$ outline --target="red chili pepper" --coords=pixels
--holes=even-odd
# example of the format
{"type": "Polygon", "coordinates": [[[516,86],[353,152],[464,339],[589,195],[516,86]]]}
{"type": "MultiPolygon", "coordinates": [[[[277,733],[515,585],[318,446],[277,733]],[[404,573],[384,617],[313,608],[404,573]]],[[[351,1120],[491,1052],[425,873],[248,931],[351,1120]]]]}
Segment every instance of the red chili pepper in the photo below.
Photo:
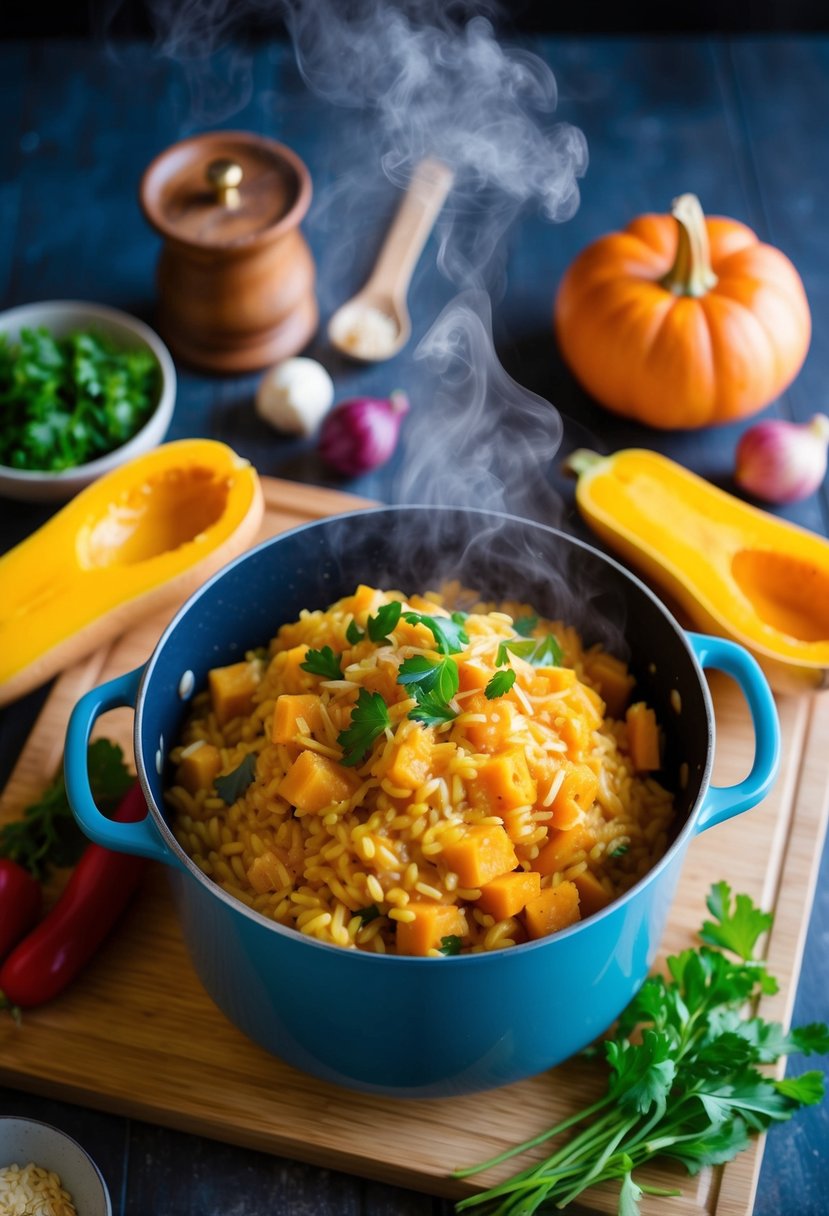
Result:
{"type": "Polygon", "coordinates": [[[8,858],[0,858],[0,961],[4,958],[12,948],[35,924],[40,914],[42,899],[41,887],[28,871],[8,858]]]}
{"type": "MultiPolygon", "coordinates": [[[[37,1006],[54,998],[71,982],[92,957],[130,901],[146,868],[147,859],[110,850],[91,843],[83,853],[57,903],[41,922],[17,945],[0,968],[0,993],[7,1004],[24,1008],[37,1006]]],[[[132,822],[145,818],[147,806],[137,782],[123,798],[113,818],[121,822],[132,822]]]]}

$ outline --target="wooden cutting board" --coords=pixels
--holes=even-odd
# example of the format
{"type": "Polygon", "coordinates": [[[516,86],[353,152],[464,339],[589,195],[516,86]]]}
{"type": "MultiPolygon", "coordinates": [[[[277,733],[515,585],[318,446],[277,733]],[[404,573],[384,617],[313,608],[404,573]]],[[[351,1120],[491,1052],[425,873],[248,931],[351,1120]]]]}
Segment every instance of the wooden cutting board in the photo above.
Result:
{"type": "MultiPolygon", "coordinates": [[[[20,1028],[7,1017],[0,1019],[0,1080],[3,1084],[408,1187],[456,1197],[472,1188],[450,1179],[452,1169],[487,1158],[559,1121],[597,1095],[602,1086],[602,1069],[577,1058],[548,1073],[488,1095],[408,1102],[353,1094],[298,1073],[253,1045],[225,1019],[199,986],[184,949],[161,865],[153,868],[124,921],[79,981],[52,1005],[26,1013],[20,1028]]],[[[722,878],[776,914],[768,945],[769,966],[780,981],[780,991],[763,1002],[763,1014],[786,1022],[790,1016],[826,824],[829,781],[829,696],[780,700],[784,766],[774,791],[760,807],[696,838],[689,851],[663,945],[667,953],[690,946],[705,915],[704,898],[711,883],[722,878]]],[[[0,820],[17,817],[59,766],[67,720],[77,697],[90,687],[145,662],[170,614],[166,612],[61,676],[45,705],[0,802],[0,820]]],[[[733,1163],[691,1180],[668,1168],[649,1171],[648,1180],[658,1186],[681,1185],[683,1196],[670,1202],[675,1216],[703,1213],[732,1216],[751,1212],[762,1150],[760,1141],[733,1163]]],[[[712,678],[718,733],[715,780],[724,785],[742,779],[751,764],[754,738],[741,696],[726,678],[712,678]]],[[[263,478],[268,502],[262,537],[315,518],[369,504],[336,492],[263,478]]],[[[132,713],[120,709],[105,717],[98,732],[119,740],[130,755],[132,713]]],[[[615,1193],[595,1191],[582,1211],[615,1212],[615,1193]]],[[[515,1168],[514,1164],[478,1177],[480,1185],[491,1185],[515,1168]]],[[[642,1212],[663,1216],[665,1200],[645,1200],[642,1212]]]]}

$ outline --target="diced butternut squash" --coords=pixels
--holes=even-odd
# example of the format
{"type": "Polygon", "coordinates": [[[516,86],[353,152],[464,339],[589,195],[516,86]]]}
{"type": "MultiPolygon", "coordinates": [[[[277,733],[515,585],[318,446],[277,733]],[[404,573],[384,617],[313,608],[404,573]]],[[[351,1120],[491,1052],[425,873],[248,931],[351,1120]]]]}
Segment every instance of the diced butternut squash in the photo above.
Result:
{"type": "Polygon", "coordinates": [[[483,693],[475,693],[463,701],[463,712],[483,717],[482,721],[462,722],[462,730],[471,748],[477,752],[495,753],[505,747],[508,739],[514,728],[513,706],[503,698],[488,700],[483,693]]]}
{"type": "Polygon", "coordinates": [[[574,883],[566,881],[553,888],[548,888],[543,890],[526,904],[524,912],[525,923],[530,937],[536,939],[555,933],[579,921],[580,917],[579,904],[579,893],[574,883]]]}
{"type": "Polygon", "coordinates": [[[530,773],[524,749],[518,746],[514,746],[486,761],[479,770],[476,779],[476,791],[483,795],[495,815],[516,807],[534,804],[537,794],[536,784],[530,773]]]}
{"type": "Polygon", "coordinates": [[[576,707],[583,716],[591,729],[595,729],[601,726],[605,715],[605,705],[601,697],[594,689],[578,681],[569,697],[570,704],[576,707]]]}
{"type": "Polygon", "coordinates": [[[567,747],[567,755],[572,760],[580,760],[590,746],[592,738],[592,729],[581,715],[577,713],[572,715],[562,715],[556,719],[555,727],[560,737],[567,747]]]}
{"type": "Polygon", "coordinates": [[[596,843],[595,833],[585,825],[580,823],[569,829],[551,831],[547,842],[540,850],[532,865],[541,875],[551,875],[564,870],[592,849],[596,843]]]}
{"type": "Polygon", "coordinates": [[[243,661],[232,665],[210,670],[208,674],[208,684],[212,708],[219,726],[224,726],[234,718],[249,714],[253,706],[253,698],[260,679],[260,668],[258,664],[243,661]]]}
{"type": "Polygon", "coordinates": [[[483,887],[477,904],[483,911],[500,921],[516,915],[521,911],[529,900],[535,898],[540,892],[541,875],[536,872],[515,871],[495,878],[483,887]]]}
{"type": "Polygon", "coordinates": [[[483,664],[479,659],[464,659],[457,662],[459,678],[459,691],[483,690],[493,675],[492,669],[483,664]]]}
{"type": "Polygon", "coordinates": [[[304,643],[278,653],[273,657],[271,670],[278,678],[280,687],[284,693],[293,694],[298,694],[307,692],[314,687],[317,678],[311,673],[304,671],[301,666],[305,659],[309,647],[304,643]]]}
{"type": "Polygon", "coordinates": [[[518,843],[526,839],[535,829],[537,825],[533,819],[531,809],[526,807],[501,809],[497,813],[502,819],[504,828],[512,841],[518,843]]]}
{"type": "Polygon", "coordinates": [[[597,651],[585,657],[585,668],[590,678],[597,684],[606,708],[606,714],[615,719],[622,719],[636,679],[628,672],[625,662],[603,651],[597,651]]]}
{"type": "Polygon", "coordinates": [[[544,695],[560,693],[574,687],[577,681],[575,670],[568,667],[556,667],[554,668],[547,668],[537,674],[537,686],[534,682],[531,690],[536,695],[544,695]]]}
{"type": "Polygon", "coordinates": [[[184,749],[176,773],[176,783],[194,794],[201,790],[209,789],[222,767],[221,755],[216,747],[203,741],[198,741],[184,749]]]}
{"type": "Polygon", "coordinates": [[[414,920],[398,921],[396,933],[397,953],[402,954],[425,956],[433,949],[440,949],[443,937],[456,936],[462,938],[468,933],[468,927],[464,910],[455,905],[445,905],[428,901],[410,901],[406,906],[406,910],[414,914],[414,920]]]}
{"type": "Polygon", "coordinates": [[[551,806],[553,814],[551,826],[557,829],[565,829],[573,827],[593,804],[598,790],[598,779],[594,771],[586,764],[570,764],[567,769],[565,776],[551,806]]]}
{"type": "Polygon", "coordinates": [[[356,787],[357,779],[341,765],[311,750],[303,750],[291,766],[279,786],[278,793],[297,809],[316,814],[333,803],[338,803],[350,797],[356,787]]]}
{"type": "Polygon", "coordinates": [[[388,774],[393,785],[413,790],[424,784],[430,776],[434,745],[431,733],[420,727],[415,727],[406,736],[395,750],[388,774]]]}
{"type": "Polygon", "coordinates": [[[283,694],[278,697],[275,704],[271,737],[273,743],[284,744],[293,742],[297,736],[311,735],[318,738],[323,735],[323,719],[320,698],[311,693],[304,694],[283,694]]]}
{"type": "Polygon", "coordinates": [[[248,881],[257,893],[263,894],[275,891],[292,884],[295,880],[299,871],[292,864],[287,850],[275,847],[254,859],[247,871],[248,881]]]}
{"type": "Polygon", "coordinates": [[[589,871],[585,871],[578,875],[574,876],[572,880],[578,891],[580,910],[582,917],[591,915],[600,911],[611,902],[613,897],[609,894],[596,876],[589,871]]]}
{"type": "Polygon", "coordinates": [[[629,753],[636,771],[653,771],[660,769],[659,733],[654,710],[650,708],[643,702],[637,702],[627,708],[626,715],[629,753]]]}
{"type": "Polygon", "coordinates": [[[481,887],[500,875],[511,871],[517,867],[518,861],[511,841],[505,829],[499,825],[473,825],[466,828],[463,836],[457,841],[444,844],[443,857],[450,870],[457,874],[461,887],[472,889],[481,887]]]}

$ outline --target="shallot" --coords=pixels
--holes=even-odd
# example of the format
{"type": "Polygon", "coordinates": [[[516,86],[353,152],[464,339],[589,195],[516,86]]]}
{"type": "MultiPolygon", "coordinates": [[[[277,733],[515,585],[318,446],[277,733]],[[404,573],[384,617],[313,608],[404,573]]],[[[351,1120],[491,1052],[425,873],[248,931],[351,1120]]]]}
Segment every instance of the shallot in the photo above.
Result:
{"type": "Polygon", "coordinates": [[[781,504],[797,501],[814,493],[822,483],[827,471],[827,448],[829,444],[829,417],[817,413],[809,423],[799,424],[781,420],[771,420],[757,424],[743,434],[736,448],[735,481],[742,489],[770,503],[781,504]]]}
{"type": "Polygon", "coordinates": [[[401,391],[395,391],[386,399],[362,397],[341,402],[324,420],[319,441],[319,453],[324,461],[339,472],[352,476],[367,472],[387,462],[395,449],[403,416],[410,409],[407,395],[401,391]]]}

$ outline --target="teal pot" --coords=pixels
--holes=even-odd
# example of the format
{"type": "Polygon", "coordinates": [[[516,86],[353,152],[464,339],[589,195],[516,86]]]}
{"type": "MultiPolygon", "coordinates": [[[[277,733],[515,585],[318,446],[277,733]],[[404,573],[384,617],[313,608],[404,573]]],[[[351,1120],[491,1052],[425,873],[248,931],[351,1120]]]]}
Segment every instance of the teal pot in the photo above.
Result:
{"type": "Polygon", "coordinates": [[[755,805],[768,792],[778,766],[779,730],[773,698],[756,661],[732,642],[684,632],[657,598],[616,562],[563,532],[507,515],[428,507],[396,507],[340,515],[284,533],[235,560],[190,598],[165,631],[146,666],[86,693],[71,715],[66,748],[66,780],[73,811],[86,834],[101,845],[153,858],[167,867],[190,957],[207,992],[233,1023],[268,1051],[306,1072],[353,1089],[399,1096],[439,1096],[491,1089],[540,1072],[578,1051],[604,1031],[636,992],[654,962],[688,845],[696,835],[755,805]],[[676,830],[666,854],[631,890],[600,913],[554,936],[500,951],[439,959],[376,955],[325,944],[274,923],[238,902],[203,875],[178,844],[166,819],[163,795],[169,752],[178,738],[192,689],[205,686],[209,668],[238,661],[247,650],[262,645],[304,608],[324,608],[362,583],[414,592],[436,587],[454,577],[488,597],[524,599],[545,615],[577,625],[586,643],[601,642],[627,659],[638,680],[635,695],[653,705],[665,732],[664,784],[677,792],[676,830]],[[91,796],[86,765],[87,742],[98,716],[118,706],[134,706],[135,763],[149,809],[143,823],[114,823],[100,814],[91,796]],[[703,669],[713,667],[729,673],[739,684],[750,707],[755,733],[755,759],[748,777],[727,789],[710,784],[716,722],[703,669]]]}

